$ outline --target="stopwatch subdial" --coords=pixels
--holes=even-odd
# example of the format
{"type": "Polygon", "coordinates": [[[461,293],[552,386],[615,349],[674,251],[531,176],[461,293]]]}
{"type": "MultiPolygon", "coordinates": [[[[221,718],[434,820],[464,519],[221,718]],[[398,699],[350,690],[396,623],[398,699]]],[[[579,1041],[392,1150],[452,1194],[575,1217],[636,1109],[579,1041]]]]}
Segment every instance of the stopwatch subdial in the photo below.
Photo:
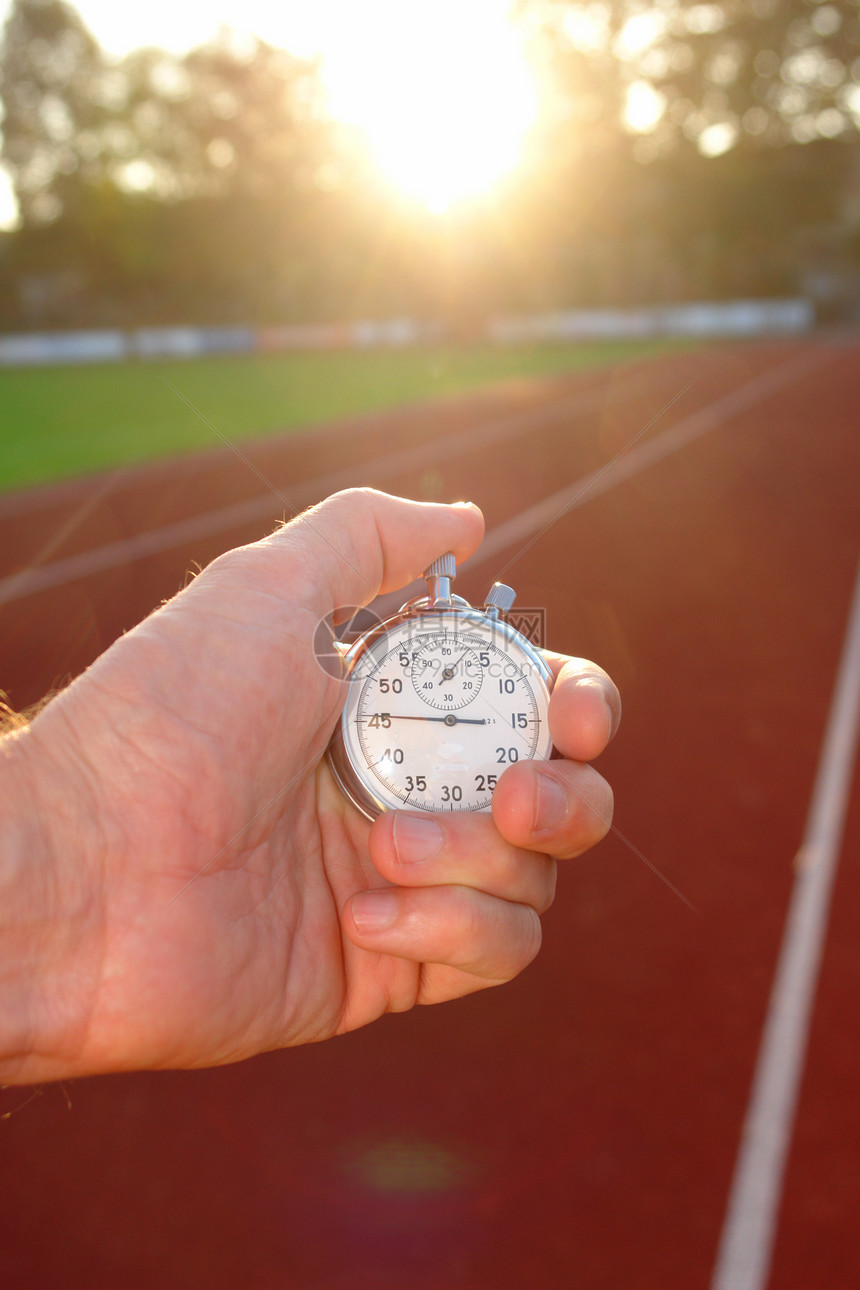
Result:
{"type": "Polygon", "coordinates": [[[442,640],[428,643],[414,656],[411,673],[413,687],[417,695],[431,707],[448,711],[462,708],[471,703],[480,691],[483,678],[483,671],[477,652],[469,647],[460,645],[453,641],[442,640]]]}

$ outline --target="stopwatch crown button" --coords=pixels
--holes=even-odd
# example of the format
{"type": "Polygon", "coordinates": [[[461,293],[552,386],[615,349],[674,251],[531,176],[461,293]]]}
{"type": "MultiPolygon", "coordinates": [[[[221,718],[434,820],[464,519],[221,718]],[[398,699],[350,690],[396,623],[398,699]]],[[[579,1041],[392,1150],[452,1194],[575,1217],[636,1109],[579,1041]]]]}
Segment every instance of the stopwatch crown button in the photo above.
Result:
{"type": "Polygon", "coordinates": [[[434,561],[426,570],[423,575],[425,579],[444,577],[445,578],[452,579],[456,577],[456,562],[453,553],[446,553],[434,561]]]}
{"type": "Polygon", "coordinates": [[[496,581],[491,588],[484,603],[487,610],[496,610],[501,613],[506,614],[511,608],[516,598],[516,592],[509,586],[496,581]]]}

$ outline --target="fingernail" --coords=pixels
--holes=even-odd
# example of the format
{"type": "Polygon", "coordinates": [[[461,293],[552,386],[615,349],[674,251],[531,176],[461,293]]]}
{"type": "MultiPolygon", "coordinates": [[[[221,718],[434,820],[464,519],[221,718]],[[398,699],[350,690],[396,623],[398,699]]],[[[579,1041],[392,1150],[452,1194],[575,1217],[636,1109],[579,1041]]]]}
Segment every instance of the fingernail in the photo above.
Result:
{"type": "Polygon", "coordinates": [[[359,931],[369,933],[380,931],[391,926],[395,922],[399,912],[400,900],[398,893],[390,890],[360,892],[353,897],[352,906],[352,914],[355,925],[359,931]]]}
{"type": "Polygon", "coordinates": [[[445,840],[445,835],[439,823],[431,817],[399,813],[395,813],[392,822],[392,838],[397,862],[403,864],[425,863],[435,857],[441,850],[445,840]]]}
{"type": "Polygon", "coordinates": [[[539,773],[536,805],[533,832],[543,832],[558,827],[566,818],[568,807],[567,795],[558,781],[546,774],[539,773]]]}
{"type": "Polygon", "coordinates": [[[611,740],[615,733],[617,725],[617,715],[609,701],[605,685],[595,677],[583,678],[577,682],[577,688],[587,688],[595,690],[600,694],[606,714],[606,720],[607,740],[611,740]]]}

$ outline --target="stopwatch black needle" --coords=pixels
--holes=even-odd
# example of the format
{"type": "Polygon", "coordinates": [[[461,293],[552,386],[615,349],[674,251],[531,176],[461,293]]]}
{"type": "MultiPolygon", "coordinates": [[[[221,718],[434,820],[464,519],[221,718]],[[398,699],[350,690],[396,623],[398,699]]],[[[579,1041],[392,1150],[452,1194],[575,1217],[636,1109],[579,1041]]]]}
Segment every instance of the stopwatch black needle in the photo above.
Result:
{"type": "Polygon", "coordinates": [[[437,684],[442,685],[453,679],[460,664],[470,651],[466,649],[457,662],[443,670],[442,677],[437,684]]]}
{"type": "Polygon", "coordinates": [[[456,724],[487,724],[487,719],[474,719],[462,718],[450,713],[446,716],[403,715],[391,713],[387,714],[391,720],[406,720],[440,722],[450,726],[456,724]]]}

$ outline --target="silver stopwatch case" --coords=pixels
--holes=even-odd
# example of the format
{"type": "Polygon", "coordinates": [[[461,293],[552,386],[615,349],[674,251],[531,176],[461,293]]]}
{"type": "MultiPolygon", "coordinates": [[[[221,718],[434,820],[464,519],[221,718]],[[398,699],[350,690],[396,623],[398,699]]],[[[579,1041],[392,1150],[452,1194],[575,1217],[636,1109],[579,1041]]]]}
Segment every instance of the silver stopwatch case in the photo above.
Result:
{"type": "Polygon", "coordinates": [[[363,634],[342,656],[348,688],[341,718],[328,749],[329,764],[340,787],[355,807],[371,820],[388,808],[432,812],[489,811],[499,774],[520,760],[547,760],[553,752],[547,717],[553,675],[539,651],[502,617],[512,605],[516,593],[499,582],[493,585],[482,610],[450,592],[455,570],[453,555],[441,556],[426,572],[429,594],[405,604],[398,614],[363,634]]]}

